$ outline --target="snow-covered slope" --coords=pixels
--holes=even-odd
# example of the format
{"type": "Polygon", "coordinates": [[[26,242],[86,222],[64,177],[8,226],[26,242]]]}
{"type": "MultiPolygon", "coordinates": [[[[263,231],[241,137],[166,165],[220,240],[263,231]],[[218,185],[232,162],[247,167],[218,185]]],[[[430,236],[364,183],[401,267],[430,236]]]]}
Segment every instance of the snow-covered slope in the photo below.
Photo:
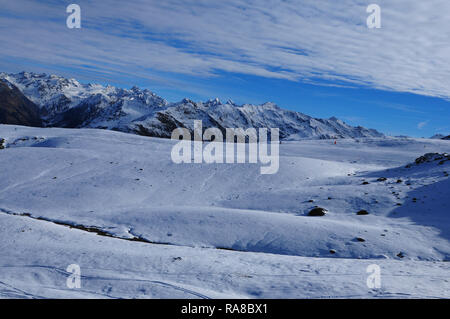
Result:
{"type": "Polygon", "coordinates": [[[20,217],[0,214],[0,257],[0,298],[293,298],[450,298],[448,277],[449,263],[414,261],[314,258],[196,248],[178,246],[156,245],[104,237],[82,231],[20,217]],[[366,284],[368,275],[366,267],[375,263],[381,266],[381,289],[369,289],[366,284]],[[81,266],[81,289],[69,289],[65,283],[71,274],[65,270],[73,262],[81,266]]]}
{"type": "Polygon", "coordinates": [[[231,101],[222,104],[218,99],[198,103],[185,99],[179,102],[170,104],[150,91],[134,87],[129,90],[95,84],[82,84],[74,79],[68,79],[54,75],[39,74],[23,72],[16,74],[0,73],[0,78],[10,82],[19,88],[28,98],[41,107],[42,115],[48,126],[105,128],[151,136],[164,137],[170,137],[174,127],[184,127],[192,129],[194,120],[203,120],[203,128],[213,127],[224,128],[251,127],[280,128],[280,138],[290,140],[306,138],[316,138],[321,139],[340,138],[382,137],[384,135],[374,130],[361,127],[352,127],[334,117],[327,119],[316,119],[301,113],[283,109],[272,103],[267,103],[260,105],[237,105],[231,101]]]}
{"type": "Polygon", "coordinates": [[[95,84],[82,84],[74,79],[67,79],[60,76],[23,72],[16,74],[0,73],[0,77],[18,87],[31,101],[40,106],[42,115],[48,126],[77,127],[96,127],[120,129],[124,129],[128,123],[147,114],[152,110],[165,106],[167,102],[148,90],[141,90],[135,87],[129,90],[95,84]]]}
{"type": "Polygon", "coordinates": [[[450,161],[436,160],[414,162],[423,153],[450,152],[450,142],[441,140],[384,138],[380,139],[344,139],[335,144],[327,140],[290,141],[280,145],[280,169],[276,175],[261,175],[257,164],[174,164],[169,156],[174,141],[101,130],[45,128],[41,129],[0,125],[0,134],[6,148],[0,151],[0,159],[3,164],[0,182],[0,296],[203,297],[425,297],[449,297],[450,254],[449,181],[450,161]],[[73,263],[79,264],[85,275],[83,290],[70,290],[65,286],[66,266],[73,263]],[[382,288],[373,290],[366,286],[366,266],[375,263],[382,268],[382,288]],[[327,215],[320,217],[307,216],[316,205],[327,209],[327,215]],[[370,215],[356,215],[359,210],[367,210],[370,215]]]}

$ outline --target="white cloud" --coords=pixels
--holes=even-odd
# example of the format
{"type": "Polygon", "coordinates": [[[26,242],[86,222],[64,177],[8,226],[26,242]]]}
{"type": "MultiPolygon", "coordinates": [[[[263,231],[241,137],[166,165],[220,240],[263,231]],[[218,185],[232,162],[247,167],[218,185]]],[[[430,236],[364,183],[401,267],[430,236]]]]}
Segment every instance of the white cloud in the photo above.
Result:
{"type": "Polygon", "coordinates": [[[450,98],[450,42],[450,20],[446,17],[450,9],[450,0],[417,1],[399,0],[395,1],[377,0],[382,10],[382,29],[370,29],[366,27],[366,7],[372,1],[352,0],[320,0],[285,1],[273,0],[260,1],[252,0],[204,1],[200,0],[130,1],[77,1],[82,10],[82,30],[67,30],[65,23],[65,6],[51,1],[52,5],[29,0],[1,1],[3,13],[0,17],[0,39],[2,46],[0,57],[23,59],[47,65],[61,65],[98,72],[104,76],[133,75],[164,80],[159,72],[171,72],[204,77],[213,76],[219,71],[242,73],[274,78],[349,85],[366,85],[376,88],[450,98]]]}
{"type": "Polygon", "coordinates": [[[427,125],[429,121],[421,121],[423,122],[419,122],[417,126],[418,129],[422,129],[427,125]]]}

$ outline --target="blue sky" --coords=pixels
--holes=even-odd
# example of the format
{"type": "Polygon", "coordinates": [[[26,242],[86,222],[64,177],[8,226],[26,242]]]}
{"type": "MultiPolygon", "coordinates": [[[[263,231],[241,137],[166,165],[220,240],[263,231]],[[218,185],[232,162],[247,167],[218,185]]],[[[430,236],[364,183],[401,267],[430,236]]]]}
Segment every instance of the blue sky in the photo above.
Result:
{"type": "Polygon", "coordinates": [[[150,89],[171,102],[187,97],[198,101],[218,97],[223,100],[231,99],[237,103],[261,103],[271,100],[282,107],[325,118],[336,116],[353,125],[363,125],[393,135],[430,136],[436,133],[450,134],[450,21],[446,15],[450,8],[449,0],[412,1],[320,0],[232,0],[222,1],[210,0],[64,1],[0,0],[0,71],[13,72],[28,71],[52,73],[75,78],[84,82],[96,82],[124,87],[138,86],[150,89]],[[66,24],[66,5],[75,3],[81,6],[82,29],[67,29],[66,24]],[[381,6],[382,29],[368,29],[366,25],[366,8],[372,2],[381,6]]]}

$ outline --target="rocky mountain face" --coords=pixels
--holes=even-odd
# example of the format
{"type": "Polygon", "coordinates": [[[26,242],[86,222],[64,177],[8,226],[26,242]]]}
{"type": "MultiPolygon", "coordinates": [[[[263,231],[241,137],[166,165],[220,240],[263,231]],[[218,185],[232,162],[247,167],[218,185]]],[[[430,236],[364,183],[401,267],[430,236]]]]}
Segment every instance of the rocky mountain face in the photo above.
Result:
{"type": "Polygon", "coordinates": [[[153,110],[164,106],[168,103],[150,91],[133,88],[129,90],[95,84],[82,84],[74,79],[68,79],[54,75],[39,74],[23,72],[16,74],[10,74],[0,73],[0,78],[14,85],[21,90],[23,94],[40,107],[41,116],[45,126],[54,126],[75,128],[80,127],[97,127],[122,130],[132,121],[147,114],[153,110]]]}
{"type": "MultiPolygon", "coordinates": [[[[170,103],[148,90],[142,90],[136,87],[124,89],[96,84],[83,84],[74,79],[67,79],[60,76],[24,72],[16,74],[0,73],[0,78],[5,84],[16,88],[27,98],[39,107],[39,114],[44,126],[52,126],[76,128],[86,127],[110,129],[150,136],[163,137],[170,137],[174,128],[183,127],[193,130],[194,120],[202,120],[203,128],[216,127],[222,130],[226,128],[279,128],[281,139],[291,140],[305,138],[315,138],[319,139],[342,138],[383,137],[384,135],[376,130],[350,126],[335,117],[328,119],[317,119],[298,112],[283,109],[272,103],[257,105],[246,104],[238,105],[231,101],[224,103],[216,99],[205,102],[197,102],[187,99],[174,103],[170,103]]],[[[28,125],[26,121],[18,124],[28,125]]]]}
{"type": "Polygon", "coordinates": [[[13,85],[0,79],[0,123],[31,126],[42,126],[42,122],[40,116],[40,108],[32,102],[26,97],[13,85]]]}

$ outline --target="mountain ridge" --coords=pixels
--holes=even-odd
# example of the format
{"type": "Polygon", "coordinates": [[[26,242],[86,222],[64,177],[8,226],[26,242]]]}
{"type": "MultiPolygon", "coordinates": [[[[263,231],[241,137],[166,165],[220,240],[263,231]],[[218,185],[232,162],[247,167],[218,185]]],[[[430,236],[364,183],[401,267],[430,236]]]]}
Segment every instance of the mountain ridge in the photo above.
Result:
{"type": "Polygon", "coordinates": [[[273,103],[269,102],[259,105],[248,104],[238,105],[229,100],[223,104],[218,98],[202,102],[195,102],[186,98],[178,102],[171,103],[147,89],[140,89],[135,86],[130,89],[126,89],[96,84],[83,84],[74,79],[68,79],[60,76],[25,72],[14,74],[0,73],[0,79],[18,88],[24,96],[38,106],[43,126],[56,127],[79,128],[83,127],[108,129],[148,136],[170,138],[173,129],[181,126],[193,131],[193,120],[202,120],[204,129],[211,127],[217,127],[222,130],[228,127],[239,128],[279,128],[281,140],[291,140],[308,138],[321,139],[383,137],[383,134],[373,129],[368,129],[360,126],[354,127],[334,117],[327,119],[318,119],[299,112],[284,109],[273,103]]]}

